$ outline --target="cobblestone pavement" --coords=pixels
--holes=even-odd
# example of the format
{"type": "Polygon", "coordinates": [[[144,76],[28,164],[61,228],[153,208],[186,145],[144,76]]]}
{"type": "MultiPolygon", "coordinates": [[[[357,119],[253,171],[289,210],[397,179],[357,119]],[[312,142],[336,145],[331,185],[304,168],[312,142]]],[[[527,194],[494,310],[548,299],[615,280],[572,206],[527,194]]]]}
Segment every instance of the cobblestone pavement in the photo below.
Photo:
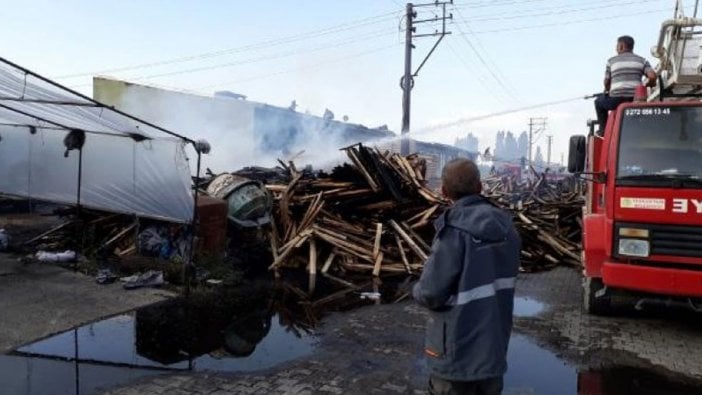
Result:
{"type": "MultiPolygon", "coordinates": [[[[408,302],[400,304],[366,307],[347,313],[330,315],[319,330],[321,341],[319,349],[313,356],[282,365],[272,370],[255,374],[210,374],[198,373],[148,378],[111,391],[112,395],[145,394],[384,394],[424,394],[427,376],[421,354],[421,346],[426,315],[422,309],[408,302]]],[[[522,275],[518,283],[517,298],[528,298],[544,303],[544,310],[533,316],[515,318],[515,332],[526,335],[540,345],[552,351],[578,370],[610,366],[625,366],[651,369],[675,380],[694,380],[702,378],[702,353],[690,351],[702,349],[702,325],[699,318],[678,312],[652,313],[635,313],[623,310],[618,318],[588,316],[580,310],[580,276],[575,270],[560,268],[549,272],[522,275]]],[[[504,394],[535,393],[507,387],[504,394]]]]}
{"type": "Polygon", "coordinates": [[[581,308],[581,279],[574,270],[559,269],[554,271],[522,276],[519,282],[517,295],[530,297],[548,304],[548,308],[540,316],[516,320],[516,330],[529,335],[538,340],[550,344],[556,352],[584,366],[592,367],[624,364],[645,367],[654,366],[678,376],[702,378],[702,353],[689,350],[702,350],[702,315],[678,309],[649,309],[639,312],[634,310],[632,301],[621,300],[615,307],[617,312],[609,317],[601,317],[585,314],[581,308]]]}

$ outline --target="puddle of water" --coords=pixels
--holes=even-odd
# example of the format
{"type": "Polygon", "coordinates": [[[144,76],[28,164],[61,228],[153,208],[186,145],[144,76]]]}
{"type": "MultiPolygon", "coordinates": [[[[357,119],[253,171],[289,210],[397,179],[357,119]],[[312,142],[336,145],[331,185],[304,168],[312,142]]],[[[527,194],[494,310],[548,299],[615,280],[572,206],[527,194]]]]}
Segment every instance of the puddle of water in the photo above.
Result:
{"type": "Polygon", "coordinates": [[[83,363],[76,364],[68,361],[39,358],[0,355],[0,383],[2,383],[2,393],[9,395],[34,395],[47,394],[58,395],[95,394],[106,388],[147,376],[152,376],[165,373],[165,371],[138,369],[83,363]]]}
{"type": "Polygon", "coordinates": [[[667,395],[702,394],[702,384],[690,384],[674,382],[654,371],[627,367],[614,367],[598,370],[579,371],[574,367],[567,364],[551,352],[538,346],[522,335],[513,335],[511,339],[508,354],[509,369],[504,378],[505,388],[504,395],[528,394],[559,395],[577,394],[578,395],[667,395]]]}
{"type": "Polygon", "coordinates": [[[17,349],[11,356],[0,356],[0,381],[10,394],[92,394],[109,387],[145,376],[182,371],[244,372],[267,369],[282,363],[311,354],[318,340],[289,318],[292,314],[282,309],[276,309],[265,295],[252,295],[212,294],[185,299],[173,299],[129,313],[79,327],[17,349]]]}
{"type": "Polygon", "coordinates": [[[534,299],[527,297],[515,297],[514,302],[514,308],[513,315],[517,317],[531,317],[536,316],[542,312],[545,308],[544,304],[534,299]]]}

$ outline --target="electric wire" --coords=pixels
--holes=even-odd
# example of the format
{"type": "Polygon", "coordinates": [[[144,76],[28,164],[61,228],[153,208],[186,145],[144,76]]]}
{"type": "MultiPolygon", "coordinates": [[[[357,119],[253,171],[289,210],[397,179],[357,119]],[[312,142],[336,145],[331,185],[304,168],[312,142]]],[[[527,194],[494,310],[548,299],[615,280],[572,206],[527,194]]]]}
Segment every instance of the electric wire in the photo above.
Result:
{"type": "Polygon", "coordinates": [[[478,121],[497,117],[513,113],[563,104],[576,101],[583,100],[586,96],[582,96],[574,97],[558,100],[539,103],[495,112],[476,116],[460,118],[457,120],[430,125],[411,131],[414,135],[424,135],[434,133],[449,128],[463,125],[478,121]]]}
{"type": "Polygon", "coordinates": [[[159,78],[176,75],[185,74],[241,65],[273,60],[304,54],[317,52],[329,49],[332,49],[368,40],[370,38],[376,38],[396,34],[386,29],[382,29],[368,33],[362,36],[357,36],[353,39],[329,43],[301,51],[296,49],[280,53],[273,54],[251,59],[246,59],[232,62],[220,63],[212,65],[191,68],[134,77],[129,78],[133,80],[141,80],[159,78]]]}
{"type": "Polygon", "coordinates": [[[481,8],[500,7],[514,5],[532,3],[547,1],[548,0],[511,0],[507,1],[487,1],[483,2],[463,3],[458,6],[464,7],[477,8],[481,8]]]}
{"type": "Polygon", "coordinates": [[[637,12],[607,16],[601,16],[596,18],[584,19],[579,19],[549,23],[533,25],[518,26],[516,27],[474,31],[474,34],[480,34],[499,33],[530,30],[553,27],[583,23],[598,22],[605,20],[611,20],[658,13],[671,11],[667,8],[665,9],[659,9],[637,12]]]}
{"type": "Polygon", "coordinates": [[[471,77],[477,79],[480,84],[484,89],[486,94],[490,94],[496,100],[502,104],[506,104],[509,102],[509,98],[502,92],[497,92],[492,88],[483,75],[475,71],[474,67],[464,59],[464,58],[453,46],[450,42],[447,42],[446,45],[455,56],[466,68],[470,73],[471,77]]]}
{"type": "Polygon", "coordinates": [[[54,77],[54,79],[69,79],[90,76],[97,74],[115,73],[187,62],[212,58],[237,53],[289,44],[295,42],[316,38],[327,35],[352,30],[362,27],[386,22],[395,19],[399,10],[394,10],[373,16],[364,18],[354,21],[289,36],[266,40],[242,46],[181,57],[172,58],[153,62],[115,68],[104,69],[90,72],[82,72],[54,77]]]}
{"type": "Polygon", "coordinates": [[[520,13],[516,15],[505,15],[483,16],[477,16],[469,20],[472,22],[479,22],[494,21],[518,19],[522,19],[534,17],[538,17],[562,15],[577,13],[581,13],[606,9],[609,8],[624,7],[630,5],[640,5],[641,3],[660,2],[662,0],[636,0],[636,1],[608,3],[601,5],[570,9],[566,9],[554,10],[546,12],[528,13],[520,13]]]}
{"type": "MultiPolygon", "coordinates": [[[[350,60],[354,60],[369,55],[388,50],[388,49],[397,48],[397,44],[391,44],[364,51],[318,63],[311,66],[305,67],[305,71],[316,70],[328,65],[334,64],[350,60]]],[[[200,91],[207,89],[234,84],[241,84],[247,82],[258,80],[280,75],[287,74],[293,72],[300,71],[301,68],[297,67],[272,72],[260,74],[256,76],[230,81],[224,81],[213,84],[199,86],[191,89],[200,91]]]]}
{"type": "MultiPolygon", "coordinates": [[[[171,71],[146,75],[123,77],[131,81],[138,81],[149,80],[177,75],[194,73],[224,68],[244,65],[275,60],[281,59],[302,54],[312,53],[354,44],[359,42],[366,41],[370,38],[375,38],[394,35],[394,32],[384,29],[371,32],[361,36],[357,36],[353,39],[329,43],[304,50],[295,49],[284,52],[230,62],[171,71]]],[[[76,88],[90,86],[92,83],[83,83],[85,84],[74,85],[71,87],[76,88]]]]}
{"type": "MultiPolygon", "coordinates": [[[[491,63],[490,66],[485,59],[467,36],[466,32],[460,27],[460,23],[455,25],[459,31],[459,35],[468,45],[480,62],[498,84],[507,94],[511,99],[518,103],[523,102],[516,93],[514,88],[508,80],[504,76],[497,65],[489,59],[486,51],[486,56],[491,63]]],[[[457,14],[460,19],[465,21],[465,19],[459,9],[456,9],[457,14]]],[[[471,33],[472,31],[466,22],[466,26],[471,33]]]]}

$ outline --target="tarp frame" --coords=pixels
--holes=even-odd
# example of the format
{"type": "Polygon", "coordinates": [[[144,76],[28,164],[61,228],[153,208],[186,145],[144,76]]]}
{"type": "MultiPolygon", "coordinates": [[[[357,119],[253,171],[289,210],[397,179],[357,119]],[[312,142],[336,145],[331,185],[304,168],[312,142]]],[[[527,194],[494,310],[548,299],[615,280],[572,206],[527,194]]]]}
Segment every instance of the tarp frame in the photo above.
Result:
{"type": "MultiPolygon", "coordinates": [[[[68,132],[79,130],[85,133],[130,138],[137,142],[150,139],[149,135],[139,131],[139,124],[181,140],[186,144],[191,144],[197,156],[197,168],[195,176],[195,186],[199,184],[200,174],[201,152],[196,142],[190,138],[119,110],[111,106],[106,105],[6,59],[0,56],[0,66],[12,69],[24,75],[24,81],[21,94],[17,96],[0,95],[0,108],[27,118],[43,123],[43,125],[32,125],[25,122],[0,122],[3,126],[16,126],[68,132]],[[103,126],[107,130],[95,130],[89,127],[82,128],[69,125],[32,112],[32,105],[22,109],[13,107],[10,103],[22,103],[50,107],[55,106],[65,107],[98,108],[102,111],[97,118],[93,119],[84,118],[86,124],[96,124],[103,126]],[[56,96],[62,99],[51,100],[52,92],[42,91],[40,87],[36,87],[34,93],[48,97],[48,98],[37,98],[27,97],[27,77],[31,77],[56,89],[56,96]],[[115,115],[117,119],[122,118],[136,123],[135,130],[119,130],[115,128],[111,121],[105,120],[101,123],[103,111],[115,115]]],[[[194,238],[197,219],[198,194],[196,186],[193,191],[193,211],[190,223],[192,230],[189,264],[192,260],[194,238]]],[[[76,193],[76,205],[79,212],[81,205],[81,182],[83,169],[82,146],[78,149],[78,189],[76,193]]],[[[80,120],[81,114],[77,112],[70,115],[80,120]]],[[[12,86],[8,86],[7,91],[11,90],[12,86]]]]}

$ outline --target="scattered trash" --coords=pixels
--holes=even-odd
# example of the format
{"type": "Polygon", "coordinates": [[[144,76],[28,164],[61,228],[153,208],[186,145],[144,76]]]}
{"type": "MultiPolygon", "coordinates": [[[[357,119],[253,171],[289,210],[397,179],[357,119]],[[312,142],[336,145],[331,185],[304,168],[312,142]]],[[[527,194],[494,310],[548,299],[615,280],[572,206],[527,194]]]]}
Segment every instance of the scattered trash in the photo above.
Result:
{"type": "Polygon", "coordinates": [[[156,287],[164,284],[165,283],[162,271],[150,270],[142,274],[131,276],[127,278],[122,278],[119,280],[124,281],[123,288],[128,289],[135,289],[145,287],[156,287]]]}
{"type": "Polygon", "coordinates": [[[163,236],[157,228],[152,226],[147,228],[140,233],[138,237],[138,241],[139,253],[150,256],[169,256],[169,243],[167,238],[163,236]]]}
{"type": "Polygon", "coordinates": [[[99,270],[97,275],[96,276],[96,282],[99,284],[110,284],[115,282],[117,278],[117,276],[109,269],[101,269],[103,270],[99,270]]]}
{"type": "Polygon", "coordinates": [[[0,251],[4,251],[8,249],[9,245],[10,237],[8,233],[3,229],[0,228],[0,251]]]}
{"type": "Polygon", "coordinates": [[[376,300],[380,300],[381,296],[380,292],[361,292],[360,297],[362,299],[376,300]]]}
{"type": "Polygon", "coordinates": [[[38,251],[35,256],[38,261],[43,262],[74,262],[77,258],[77,253],[71,250],[67,250],[63,252],[56,252],[38,251]]]}
{"type": "Polygon", "coordinates": [[[493,175],[483,179],[483,193],[495,204],[512,213],[515,225],[522,238],[521,269],[527,272],[542,270],[561,265],[580,267],[581,234],[582,230],[581,221],[582,208],[584,204],[580,183],[571,176],[560,179],[551,179],[548,172],[539,173],[530,167],[531,177],[518,183],[514,177],[505,177],[493,175]]]}
{"type": "Polygon", "coordinates": [[[156,257],[163,259],[177,261],[183,261],[189,256],[190,240],[189,233],[183,230],[181,226],[161,226],[163,227],[150,226],[143,230],[138,236],[138,249],[139,253],[145,256],[156,257]]]}
{"type": "Polygon", "coordinates": [[[125,283],[129,282],[133,282],[135,281],[139,278],[139,274],[134,274],[134,275],[122,277],[119,278],[119,281],[125,283]]]}

